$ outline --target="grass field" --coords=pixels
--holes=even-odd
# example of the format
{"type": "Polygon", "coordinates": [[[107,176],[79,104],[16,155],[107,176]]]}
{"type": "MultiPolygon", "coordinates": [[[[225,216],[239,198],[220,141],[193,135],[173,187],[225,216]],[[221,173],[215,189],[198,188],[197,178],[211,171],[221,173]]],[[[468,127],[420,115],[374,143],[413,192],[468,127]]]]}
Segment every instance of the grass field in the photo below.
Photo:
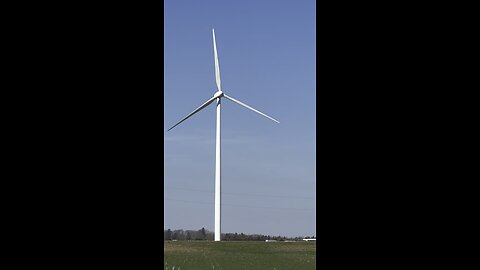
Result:
{"type": "Polygon", "coordinates": [[[206,241],[164,241],[164,270],[192,270],[214,269],[218,270],[222,269],[226,270],[245,269],[251,270],[262,269],[262,270],[271,269],[279,270],[290,269],[300,270],[305,269],[315,269],[316,261],[316,243],[312,242],[272,242],[248,241],[224,241],[220,242],[206,241]]]}

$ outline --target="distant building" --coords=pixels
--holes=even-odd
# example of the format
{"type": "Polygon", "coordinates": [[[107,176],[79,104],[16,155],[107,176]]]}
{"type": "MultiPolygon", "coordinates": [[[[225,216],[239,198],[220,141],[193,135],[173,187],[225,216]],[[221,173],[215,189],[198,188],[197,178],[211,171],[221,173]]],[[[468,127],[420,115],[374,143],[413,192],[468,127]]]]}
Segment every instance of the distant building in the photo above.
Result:
{"type": "Polygon", "coordinates": [[[265,240],[265,242],[277,242],[277,240],[267,240],[269,239],[265,240]]]}
{"type": "Polygon", "coordinates": [[[307,241],[316,241],[316,239],[314,238],[309,239],[311,238],[306,238],[302,240],[307,241]]]}

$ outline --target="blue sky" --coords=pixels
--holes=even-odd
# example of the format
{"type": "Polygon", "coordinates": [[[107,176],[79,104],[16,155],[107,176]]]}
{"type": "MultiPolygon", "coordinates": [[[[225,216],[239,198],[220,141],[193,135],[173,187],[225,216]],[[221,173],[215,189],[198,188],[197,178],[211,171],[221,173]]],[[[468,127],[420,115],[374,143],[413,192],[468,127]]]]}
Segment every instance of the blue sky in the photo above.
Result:
{"type": "MultiPolygon", "coordinates": [[[[222,86],[225,93],[279,120],[280,125],[226,99],[222,99],[222,233],[232,232],[255,233],[270,235],[299,236],[316,235],[316,94],[316,3],[311,0],[289,1],[222,1],[164,0],[164,131],[211,97],[216,92],[212,38],[212,28],[215,28],[222,86]]],[[[164,133],[164,229],[214,229],[215,108],[212,104],[172,130],[164,133]]]]}

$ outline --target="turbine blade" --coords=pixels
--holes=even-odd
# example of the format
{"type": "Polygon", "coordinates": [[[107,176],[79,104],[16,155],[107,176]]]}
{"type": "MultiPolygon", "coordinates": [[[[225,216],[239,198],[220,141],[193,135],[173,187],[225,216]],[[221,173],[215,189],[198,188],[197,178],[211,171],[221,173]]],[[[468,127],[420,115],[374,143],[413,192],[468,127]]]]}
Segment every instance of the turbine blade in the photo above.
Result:
{"type": "Polygon", "coordinates": [[[176,124],[166,131],[169,131],[187,119],[204,108],[206,107],[213,102],[216,98],[217,97],[213,97],[211,98],[188,115],[176,124]]]}
{"type": "Polygon", "coordinates": [[[221,84],[219,66],[218,57],[216,43],[215,34],[214,29],[212,29],[213,37],[214,54],[215,66],[215,75],[217,87],[218,91],[221,91],[221,84]]]}
{"type": "Polygon", "coordinates": [[[233,98],[224,94],[223,96],[228,99],[239,104],[247,108],[264,116],[278,123],[280,123],[280,122],[273,118],[253,108],[233,98]]]}

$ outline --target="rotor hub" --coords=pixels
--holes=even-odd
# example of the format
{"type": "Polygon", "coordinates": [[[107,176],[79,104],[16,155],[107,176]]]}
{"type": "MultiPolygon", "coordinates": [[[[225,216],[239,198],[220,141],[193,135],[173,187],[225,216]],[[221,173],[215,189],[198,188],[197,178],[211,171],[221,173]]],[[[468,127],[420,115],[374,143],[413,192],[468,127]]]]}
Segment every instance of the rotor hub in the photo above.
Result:
{"type": "Polygon", "coordinates": [[[218,91],[214,94],[214,98],[219,98],[224,96],[224,93],[222,91],[218,91]]]}

